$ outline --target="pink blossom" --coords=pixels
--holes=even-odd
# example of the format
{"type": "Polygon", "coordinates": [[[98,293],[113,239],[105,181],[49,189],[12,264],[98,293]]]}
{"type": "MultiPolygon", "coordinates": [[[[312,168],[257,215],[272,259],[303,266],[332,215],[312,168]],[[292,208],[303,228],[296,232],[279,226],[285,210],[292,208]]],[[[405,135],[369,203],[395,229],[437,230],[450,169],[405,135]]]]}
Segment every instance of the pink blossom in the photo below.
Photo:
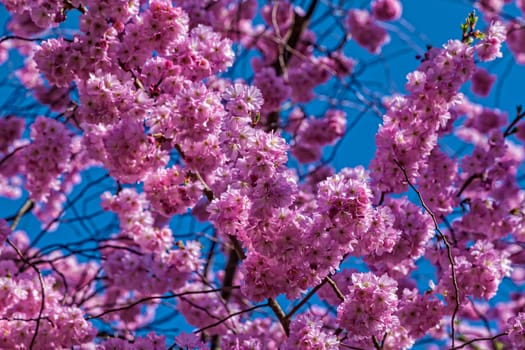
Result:
{"type": "Polygon", "coordinates": [[[374,17],[378,20],[386,21],[390,21],[398,19],[401,15],[402,11],[402,6],[399,0],[374,0],[372,3],[372,13],[374,17]]]}
{"type": "Polygon", "coordinates": [[[37,201],[45,200],[51,190],[58,186],[58,177],[66,167],[71,155],[71,136],[65,126],[59,122],[55,120],[41,116],[39,116],[31,127],[31,137],[33,141],[30,145],[23,150],[23,156],[27,173],[26,186],[32,198],[37,201]]]}
{"type": "Polygon", "coordinates": [[[348,287],[348,291],[345,295],[345,301],[338,308],[338,319],[340,326],[346,329],[352,337],[369,337],[374,336],[379,339],[383,333],[393,328],[399,321],[395,315],[398,305],[398,298],[396,294],[397,286],[397,282],[386,275],[378,277],[371,273],[354,273],[352,276],[352,285],[348,287]]]}
{"type": "Polygon", "coordinates": [[[515,59],[518,64],[525,64],[525,49],[524,51],[525,35],[524,30],[522,30],[522,23],[515,21],[510,21],[507,25],[507,31],[506,29],[507,37],[507,44],[510,50],[513,54],[515,59]]]}
{"type": "Polygon", "coordinates": [[[360,10],[354,9],[349,11],[347,22],[347,24],[354,40],[360,45],[369,51],[370,53],[377,54],[381,51],[382,46],[389,42],[390,38],[386,31],[381,27],[377,25],[370,13],[365,10],[360,10]]]}
{"type": "Polygon", "coordinates": [[[291,325],[290,335],[282,349],[308,349],[331,350],[339,349],[339,345],[340,343],[336,336],[322,329],[323,321],[311,318],[303,314],[296,318],[296,319],[291,325]]]}
{"type": "Polygon", "coordinates": [[[472,91],[476,94],[482,97],[486,97],[489,93],[493,84],[496,80],[496,76],[489,74],[485,69],[477,68],[472,77],[472,91]]]}
{"type": "Polygon", "coordinates": [[[254,80],[254,85],[258,87],[263,95],[264,100],[263,111],[271,112],[277,109],[280,105],[283,102],[290,97],[291,91],[290,87],[286,85],[282,77],[277,76],[272,68],[264,68],[257,71],[254,80]]]}
{"type": "Polygon", "coordinates": [[[502,57],[501,49],[501,45],[506,39],[507,35],[505,26],[501,22],[497,21],[493,21],[490,25],[485,36],[480,43],[475,46],[475,48],[479,58],[483,61],[491,61],[498,57],[502,57]]]}
{"type": "Polygon", "coordinates": [[[516,315],[512,317],[507,320],[507,324],[509,328],[509,333],[508,335],[513,346],[517,347],[521,347],[525,346],[525,313],[521,312],[516,315]]]}

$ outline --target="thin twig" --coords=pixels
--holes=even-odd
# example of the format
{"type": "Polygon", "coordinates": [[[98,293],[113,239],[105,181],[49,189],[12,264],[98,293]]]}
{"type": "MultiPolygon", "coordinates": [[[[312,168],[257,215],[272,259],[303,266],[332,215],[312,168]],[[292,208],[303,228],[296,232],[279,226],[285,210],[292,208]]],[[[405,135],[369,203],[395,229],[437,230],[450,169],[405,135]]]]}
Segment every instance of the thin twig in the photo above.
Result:
{"type": "Polygon", "coordinates": [[[328,281],[324,278],[323,281],[312,289],[297,305],[293,307],[291,311],[286,315],[286,318],[290,319],[311,297],[328,281]]]}
{"type": "Polygon", "coordinates": [[[325,279],[331,286],[334,291],[339,299],[342,301],[346,300],[345,299],[344,294],[341,292],[336,283],[331,277],[327,276],[325,279]]]}
{"type": "Polygon", "coordinates": [[[476,173],[477,174],[472,174],[464,183],[456,195],[456,197],[460,197],[462,194],[466,189],[474,180],[479,178],[480,179],[482,178],[482,174],[476,173]]]}
{"type": "Polygon", "coordinates": [[[471,344],[472,344],[475,342],[488,340],[486,341],[493,341],[498,338],[504,336],[508,334],[506,333],[500,333],[500,334],[490,337],[486,337],[476,338],[469,341],[459,346],[455,347],[454,346],[449,349],[451,350],[455,350],[464,348],[471,344]]]}
{"type": "MultiPolygon", "coordinates": [[[[139,299],[132,303],[121,306],[121,307],[109,309],[103,312],[93,316],[86,317],[87,320],[99,318],[107,314],[111,313],[125,310],[129,309],[146,301],[156,300],[171,299],[188,295],[197,294],[201,294],[222,292],[225,288],[214,289],[201,291],[190,291],[174,294],[164,295],[150,296],[139,299]]],[[[229,288],[232,289],[240,288],[241,287],[235,286],[229,288]]]]}
{"type": "Polygon", "coordinates": [[[219,325],[223,323],[229,319],[234,317],[260,308],[269,306],[269,304],[265,303],[267,304],[262,304],[256,305],[247,309],[242,310],[231,314],[223,318],[219,321],[206,326],[195,331],[194,332],[195,334],[200,333],[210,328],[212,328],[219,325]]]}
{"type": "Polygon", "coordinates": [[[516,116],[513,120],[508,126],[503,133],[504,137],[507,137],[511,135],[515,132],[517,131],[515,127],[516,124],[524,117],[525,117],[525,112],[522,111],[523,106],[519,105],[516,108],[516,116]]]}

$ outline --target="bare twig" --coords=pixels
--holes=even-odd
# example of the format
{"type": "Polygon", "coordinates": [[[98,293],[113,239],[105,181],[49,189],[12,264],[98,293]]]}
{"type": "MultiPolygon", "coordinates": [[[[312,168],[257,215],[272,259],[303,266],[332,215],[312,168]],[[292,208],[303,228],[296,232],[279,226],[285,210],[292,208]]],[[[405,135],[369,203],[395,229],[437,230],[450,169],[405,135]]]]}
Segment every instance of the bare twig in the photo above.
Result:
{"type": "Polygon", "coordinates": [[[19,210],[16,215],[13,219],[13,221],[10,226],[11,230],[15,230],[19,223],[22,217],[32,209],[34,205],[33,201],[29,199],[22,206],[19,210]]]}
{"type": "Polygon", "coordinates": [[[290,329],[289,328],[290,324],[290,320],[286,316],[278,302],[272,298],[268,298],[268,304],[280,322],[286,334],[288,337],[290,329]]]}
{"type": "Polygon", "coordinates": [[[462,194],[466,189],[474,180],[479,178],[480,179],[482,178],[482,174],[476,173],[477,174],[472,174],[464,183],[456,195],[456,197],[460,197],[462,194]]]}
{"type": "Polygon", "coordinates": [[[344,295],[340,290],[337,285],[335,281],[328,276],[325,279],[331,286],[334,291],[339,299],[342,301],[344,301],[345,300],[344,295]]]}
{"type": "Polygon", "coordinates": [[[375,336],[372,336],[372,341],[374,345],[374,348],[377,350],[381,350],[382,348],[382,346],[378,341],[375,336]]]}
{"type": "Polygon", "coordinates": [[[313,288],[297,305],[293,307],[291,311],[285,316],[289,319],[313,296],[327,281],[326,277],[322,282],[313,288]]]}
{"type": "Polygon", "coordinates": [[[454,348],[454,344],[450,349],[451,350],[455,350],[464,348],[476,342],[481,341],[493,341],[498,338],[504,336],[508,334],[506,333],[501,333],[491,337],[482,337],[473,339],[459,346],[455,347],[454,348]]]}
{"type": "MultiPolygon", "coordinates": [[[[201,291],[189,291],[175,294],[151,296],[146,297],[139,299],[134,302],[115,308],[109,309],[103,312],[96,315],[86,317],[87,320],[99,318],[107,314],[120,311],[126,310],[138,305],[147,301],[155,300],[172,299],[177,297],[181,297],[187,295],[199,294],[212,293],[222,292],[225,288],[214,289],[201,291]]],[[[235,286],[234,287],[230,287],[230,289],[235,289],[240,287],[235,286]]]]}
{"type": "Polygon", "coordinates": [[[516,115],[512,122],[510,123],[503,133],[504,137],[507,137],[511,135],[517,131],[516,125],[519,121],[525,117],[525,111],[523,111],[523,107],[519,104],[516,108],[516,115]]]}
{"type": "Polygon", "coordinates": [[[234,317],[260,308],[269,306],[269,304],[265,303],[267,304],[262,304],[256,305],[247,309],[242,310],[231,314],[223,318],[219,321],[206,326],[195,331],[194,333],[200,333],[210,328],[212,328],[219,325],[223,323],[229,319],[234,317]]]}

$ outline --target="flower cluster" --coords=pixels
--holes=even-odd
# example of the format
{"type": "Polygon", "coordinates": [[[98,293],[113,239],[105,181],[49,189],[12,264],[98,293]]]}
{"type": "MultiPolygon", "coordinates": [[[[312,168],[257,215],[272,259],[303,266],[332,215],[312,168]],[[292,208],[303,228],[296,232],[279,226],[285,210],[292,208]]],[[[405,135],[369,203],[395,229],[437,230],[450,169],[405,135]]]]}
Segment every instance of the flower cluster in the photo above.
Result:
{"type": "Polygon", "coordinates": [[[374,0],[371,5],[372,7],[372,13],[375,18],[382,21],[391,21],[399,19],[401,15],[402,11],[402,7],[401,3],[397,0],[374,0]]]}
{"type": "Polygon", "coordinates": [[[331,238],[342,244],[347,244],[364,232],[366,232],[370,224],[371,200],[372,195],[367,183],[367,179],[363,168],[351,169],[348,168],[320,183],[318,191],[318,210],[322,215],[326,215],[327,223],[332,224],[326,227],[331,230],[331,238]]]}
{"type": "MultiPolygon", "coordinates": [[[[468,251],[463,255],[455,256],[455,278],[458,286],[460,286],[457,298],[461,304],[468,301],[467,296],[489,300],[495,295],[504,276],[509,276],[511,270],[509,256],[508,252],[495,249],[492,243],[480,240],[468,251]]],[[[440,279],[437,289],[446,299],[449,309],[453,309],[456,304],[456,293],[453,284],[452,277],[448,262],[443,255],[439,264],[447,267],[440,279]]]]}
{"type": "MultiPolygon", "coordinates": [[[[390,41],[390,37],[385,29],[378,25],[373,16],[366,10],[352,9],[354,10],[349,11],[347,22],[348,27],[353,39],[361,46],[368,50],[371,53],[376,54],[380,53],[382,47],[390,41]]],[[[374,12],[378,12],[377,7],[374,12]]],[[[380,17],[384,14],[380,13],[380,17]]]]}
{"type": "Polygon", "coordinates": [[[228,331],[228,333],[223,336],[224,345],[226,348],[255,349],[259,349],[278,350],[287,337],[282,330],[281,325],[269,318],[257,318],[252,320],[247,320],[238,325],[236,329],[228,331]]]}
{"type": "Polygon", "coordinates": [[[144,107],[136,103],[138,101],[147,102],[147,98],[143,92],[137,91],[133,88],[133,84],[128,77],[123,77],[119,79],[115,74],[90,74],[89,79],[81,81],[78,87],[80,104],[78,112],[82,120],[91,124],[104,124],[106,125],[117,124],[122,118],[134,120],[145,113],[137,110],[144,107]]]}
{"type": "Polygon", "coordinates": [[[179,166],[174,166],[170,168],[158,168],[154,173],[149,173],[144,182],[144,191],[148,200],[154,210],[168,217],[177,214],[182,214],[195,205],[197,201],[202,195],[202,186],[199,182],[191,180],[191,176],[179,166]]]}
{"type": "Polygon", "coordinates": [[[445,216],[451,213],[453,209],[458,203],[456,183],[457,179],[458,167],[456,162],[436,147],[433,149],[428,157],[428,162],[423,169],[420,170],[420,176],[418,180],[419,190],[424,199],[427,206],[435,215],[441,216],[445,216]]]}
{"type": "MultiPolygon", "coordinates": [[[[376,273],[384,273],[388,272],[390,276],[406,276],[414,267],[414,261],[424,255],[428,243],[434,235],[434,227],[431,218],[419,207],[412,203],[405,197],[399,198],[387,198],[384,205],[389,208],[395,219],[392,228],[399,233],[395,233],[398,237],[393,247],[390,252],[383,251],[380,255],[376,253],[365,256],[365,260],[376,273]]],[[[380,236],[367,238],[376,241],[380,236]]]]}
{"type": "Polygon", "coordinates": [[[345,301],[338,306],[338,321],[341,327],[348,331],[349,335],[353,337],[374,337],[381,339],[384,333],[393,329],[400,322],[395,314],[398,307],[397,286],[397,282],[385,274],[379,277],[371,273],[354,273],[352,276],[352,285],[348,287],[348,292],[345,296],[345,301]]]}
{"type": "Polygon", "coordinates": [[[340,343],[336,336],[332,334],[328,331],[323,329],[323,324],[322,320],[317,320],[306,315],[302,314],[293,321],[290,328],[290,335],[286,341],[283,349],[308,349],[331,350],[338,350],[340,343]]]}
{"type": "Polygon", "coordinates": [[[417,289],[409,289],[405,288],[399,300],[399,310],[397,314],[401,323],[407,330],[409,334],[413,339],[417,339],[425,335],[431,329],[439,324],[445,311],[444,306],[436,297],[429,293],[426,293],[422,295],[418,293],[417,289]]]}
{"type": "Polygon", "coordinates": [[[74,187],[82,181],[80,173],[91,166],[94,162],[90,160],[82,146],[81,137],[76,136],[72,138],[71,147],[71,156],[68,163],[63,170],[60,183],[58,187],[51,190],[45,202],[37,203],[34,210],[35,215],[46,229],[53,230],[58,227],[56,220],[63,214],[64,205],[67,201],[67,195],[71,193],[74,187]]]}
{"type": "Polygon", "coordinates": [[[388,104],[388,110],[376,136],[376,142],[377,148],[375,157],[371,163],[373,186],[377,186],[378,190],[385,193],[405,191],[407,185],[400,167],[404,168],[410,181],[414,184],[418,174],[427,162],[427,158],[437,143],[438,130],[445,127],[451,117],[449,109],[457,103],[458,97],[458,91],[462,84],[469,79],[475,68],[472,48],[465,44],[458,41],[449,41],[443,49],[431,49],[427,54],[419,69],[407,76],[408,81],[406,87],[411,94],[405,97],[394,97],[388,104]]]}
{"type": "Polygon", "coordinates": [[[474,47],[478,56],[481,61],[491,61],[499,57],[502,57],[501,48],[502,43],[506,40],[506,28],[502,23],[498,21],[493,21],[487,31],[487,32],[481,42],[474,47]]]}
{"type": "MultiPolygon", "coordinates": [[[[295,121],[288,126],[288,130],[294,135],[295,144],[291,147],[291,152],[293,156],[302,163],[308,163],[316,161],[321,158],[322,148],[327,145],[333,144],[344,135],[346,127],[346,113],[336,110],[329,110],[322,118],[316,119],[311,118],[305,119],[301,118],[300,121],[295,121]]],[[[300,115],[295,115],[296,119],[300,115]]]]}
{"type": "Polygon", "coordinates": [[[132,121],[122,121],[105,134],[103,140],[105,152],[105,156],[102,161],[109,171],[112,176],[125,183],[132,183],[143,180],[151,172],[166,164],[168,160],[166,153],[158,147],[153,137],[149,136],[144,133],[144,128],[141,123],[132,121]]]}
{"type": "Polygon", "coordinates": [[[66,4],[60,1],[54,0],[41,0],[37,1],[4,1],[2,2],[11,13],[18,15],[14,19],[13,24],[19,21],[21,27],[30,26],[35,26],[34,31],[39,32],[51,27],[57,26],[61,22],[65,20],[66,4]]]}
{"type": "Polygon", "coordinates": [[[264,96],[264,103],[262,111],[267,112],[272,112],[278,109],[282,103],[290,97],[291,91],[290,87],[285,84],[283,78],[279,76],[277,76],[274,70],[270,68],[261,68],[256,74],[254,80],[254,85],[258,87],[264,96]]]}
{"type": "Polygon", "coordinates": [[[26,188],[29,192],[32,199],[36,201],[45,201],[51,190],[56,189],[59,184],[58,177],[65,169],[70,159],[72,138],[66,126],[55,120],[41,116],[39,116],[31,126],[31,130],[30,135],[33,142],[23,150],[23,157],[26,175],[26,188]]]}
{"type": "Polygon", "coordinates": [[[208,210],[210,214],[209,219],[211,221],[219,228],[220,233],[225,236],[230,235],[234,235],[244,242],[249,241],[249,239],[246,235],[246,232],[250,216],[251,203],[247,196],[242,194],[240,189],[230,188],[222,194],[219,199],[214,201],[209,205],[208,210]]]}
{"type": "Polygon", "coordinates": [[[372,254],[376,256],[380,256],[386,253],[391,253],[396,246],[402,234],[400,229],[394,227],[396,219],[391,210],[388,206],[382,206],[375,209],[369,214],[371,217],[370,224],[367,231],[358,235],[357,245],[352,255],[357,256],[367,256],[372,254]]]}
{"type": "Polygon", "coordinates": [[[509,318],[507,322],[509,329],[508,336],[511,342],[512,346],[519,348],[525,346],[525,313],[521,312],[514,316],[509,318]]]}

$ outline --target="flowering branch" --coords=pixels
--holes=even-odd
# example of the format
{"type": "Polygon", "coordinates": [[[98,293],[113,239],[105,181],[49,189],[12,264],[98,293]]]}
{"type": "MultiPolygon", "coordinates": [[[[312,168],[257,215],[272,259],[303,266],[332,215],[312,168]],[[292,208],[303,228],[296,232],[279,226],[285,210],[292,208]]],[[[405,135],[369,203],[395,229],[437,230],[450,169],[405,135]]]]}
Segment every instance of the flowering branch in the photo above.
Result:
{"type": "Polygon", "coordinates": [[[409,179],[406,171],[404,167],[395,159],[393,160],[402,172],[406,181],[410,187],[416,194],[421,204],[425,210],[430,216],[433,222],[435,230],[437,231],[439,236],[443,241],[446,247],[448,259],[450,264],[451,270],[451,276],[454,289],[454,294],[455,304],[450,323],[451,329],[452,347],[454,347],[455,337],[455,319],[460,306],[459,293],[459,289],[456,277],[455,265],[453,256],[452,255],[452,248],[447,238],[440,229],[438,225],[436,217],[426,204],[421,194],[417,188],[413,185],[409,179]]]}

